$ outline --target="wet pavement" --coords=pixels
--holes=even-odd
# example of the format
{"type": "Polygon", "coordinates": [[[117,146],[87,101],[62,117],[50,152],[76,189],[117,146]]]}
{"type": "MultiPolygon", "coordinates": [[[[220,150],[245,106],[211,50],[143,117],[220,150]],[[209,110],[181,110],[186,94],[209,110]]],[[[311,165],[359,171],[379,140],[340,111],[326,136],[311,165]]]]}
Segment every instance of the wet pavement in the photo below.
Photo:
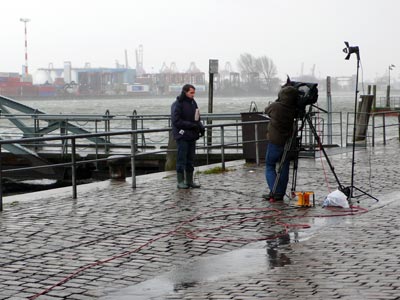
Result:
{"type": "MultiPolygon", "coordinates": [[[[130,188],[130,180],[123,182],[110,181],[78,187],[78,199],[73,201],[71,187],[21,196],[7,197],[0,218],[0,299],[126,299],[400,299],[400,244],[399,141],[393,139],[385,146],[356,150],[354,186],[378,198],[379,203],[366,195],[353,199],[353,204],[363,207],[352,211],[321,208],[323,198],[338,185],[324,158],[300,159],[297,180],[297,190],[316,192],[316,208],[298,208],[293,200],[272,204],[262,199],[261,195],[267,191],[264,176],[264,167],[239,161],[227,164],[229,171],[222,174],[197,174],[196,179],[203,185],[201,189],[177,190],[174,171],[137,177],[137,189],[130,188]]],[[[349,187],[351,171],[351,151],[336,151],[329,157],[342,184],[349,187]]],[[[198,167],[200,171],[211,167],[198,167]]]]}

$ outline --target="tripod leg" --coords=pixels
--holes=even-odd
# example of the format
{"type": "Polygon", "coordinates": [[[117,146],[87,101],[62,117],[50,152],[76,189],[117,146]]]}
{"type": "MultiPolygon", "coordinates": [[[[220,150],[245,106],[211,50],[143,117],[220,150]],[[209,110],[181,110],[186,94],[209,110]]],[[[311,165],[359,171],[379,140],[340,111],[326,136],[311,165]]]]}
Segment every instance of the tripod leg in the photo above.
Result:
{"type": "Polygon", "coordinates": [[[353,196],[355,195],[351,195],[350,199],[351,197],[355,198],[359,197],[363,195],[366,195],[375,200],[377,201],[375,202],[379,202],[379,199],[378,199],[370,194],[362,190],[361,189],[354,186],[352,186],[352,188],[357,190],[363,194],[356,197],[353,196]]]}
{"type": "MultiPolygon", "coordinates": [[[[283,153],[279,162],[278,171],[277,171],[273,187],[270,194],[270,198],[274,198],[278,194],[276,193],[279,182],[282,178],[282,174],[285,166],[285,168],[288,167],[284,164],[289,164],[289,162],[287,159],[288,153],[292,147],[292,143],[295,142],[296,137],[296,133],[294,130],[292,137],[288,139],[285,145],[283,153]]],[[[283,197],[285,195],[278,195],[283,197]]]]}
{"type": "Polygon", "coordinates": [[[296,150],[295,156],[293,160],[293,166],[292,179],[291,196],[293,197],[296,190],[297,182],[298,161],[299,156],[299,152],[301,148],[301,137],[296,139],[296,150]]]}
{"type": "Polygon", "coordinates": [[[334,175],[335,179],[338,184],[340,190],[342,191],[346,188],[340,183],[340,181],[337,175],[334,170],[334,168],[323,146],[321,142],[321,140],[313,124],[309,113],[306,114],[306,119],[309,126],[311,130],[318,145],[323,153],[326,160],[331,170],[333,175],[334,175]]]}

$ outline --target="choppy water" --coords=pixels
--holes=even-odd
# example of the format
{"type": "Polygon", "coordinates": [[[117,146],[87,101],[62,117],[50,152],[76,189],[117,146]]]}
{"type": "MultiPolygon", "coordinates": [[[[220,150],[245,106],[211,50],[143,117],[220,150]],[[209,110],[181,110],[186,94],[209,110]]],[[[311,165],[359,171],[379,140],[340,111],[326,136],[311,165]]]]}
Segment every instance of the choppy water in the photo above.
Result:
{"type": "MultiPolygon", "coordinates": [[[[31,107],[36,108],[50,114],[104,114],[107,109],[112,115],[131,115],[134,109],[139,115],[148,114],[170,114],[170,104],[174,101],[174,97],[158,97],[156,98],[148,98],[116,99],[58,100],[20,100],[20,102],[31,107]]],[[[262,111],[269,102],[273,101],[277,98],[273,96],[268,96],[264,97],[214,97],[213,104],[213,113],[233,113],[248,112],[253,101],[256,105],[259,111],[262,111]]],[[[354,93],[342,93],[337,95],[332,96],[332,100],[333,111],[352,111],[354,107],[354,93]]],[[[203,96],[195,98],[200,108],[201,112],[206,113],[208,109],[208,98],[203,96]]],[[[326,95],[320,95],[318,103],[321,108],[326,109],[326,95]]]]}
{"type": "MultiPolygon", "coordinates": [[[[45,100],[20,100],[21,103],[49,114],[91,114],[104,115],[108,110],[111,115],[117,116],[112,120],[111,130],[127,130],[131,128],[129,117],[135,109],[138,115],[170,115],[170,106],[176,97],[155,97],[153,98],[111,99],[83,99],[57,100],[53,99],[45,100]]],[[[348,114],[354,111],[354,92],[341,93],[332,93],[333,128],[334,142],[342,146],[346,136],[351,136],[352,127],[348,128],[345,124],[353,124],[354,114],[348,114]]],[[[234,113],[249,112],[251,107],[256,106],[258,111],[262,112],[268,104],[276,99],[276,96],[256,97],[214,97],[213,106],[213,113],[219,114],[226,113],[234,113]]],[[[10,138],[14,138],[18,137],[18,130],[12,125],[6,124],[7,120],[0,120],[1,129],[2,133],[9,132],[10,138]]],[[[208,109],[208,99],[205,95],[201,97],[196,97],[196,100],[202,113],[207,113],[208,109]]],[[[161,135],[154,133],[149,136],[148,142],[158,144],[166,141],[167,136],[161,135]]],[[[92,133],[96,130],[92,122],[79,122],[77,120],[75,125],[86,129],[92,133]]],[[[317,105],[321,108],[327,110],[327,98],[325,93],[321,92],[317,105]]],[[[390,136],[398,136],[398,127],[394,126],[388,127],[387,134],[390,136]]],[[[143,126],[145,128],[161,128],[169,125],[161,122],[143,126]]],[[[33,118],[27,118],[28,126],[32,126],[33,118]]],[[[376,125],[380,125],[382,118],[376,118],[376,125]]],[[[382,133],[382,128],[378,128],[376,136],[382,133]]],[[[328,124],[323,113],[319,118],[325,118],[324,124],[328,124]]],[[[316,129],[323,135],[320,126],[316,129]]],[[[378,95],[378,99],[384,95],[378,95]]],[[[397,120],[392,121],[397,123],[397,120]]]]}

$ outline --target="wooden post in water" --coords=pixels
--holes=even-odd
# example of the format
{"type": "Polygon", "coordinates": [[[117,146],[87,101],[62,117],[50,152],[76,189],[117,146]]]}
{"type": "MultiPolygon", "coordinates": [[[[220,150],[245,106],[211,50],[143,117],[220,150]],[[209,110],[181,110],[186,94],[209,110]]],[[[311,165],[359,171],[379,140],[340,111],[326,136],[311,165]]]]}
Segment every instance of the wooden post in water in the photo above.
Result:
{"type": "Polygon", "coordinates": [[[368,127],[369,119],[370,114],[372,106],[374,96],[372,95],[361,95],[361,101],[359,104],[358,112],[356,118],[357,116],[357,121],[355,125],[356,126],[356,130],[355,141],[362,141],[366,140],[366,135],[368,127]]]}
{"type": "MultiPolygon", "coordinates": [[[[218,73],[218,60],[213,59],[209,59],[209,83],[208,104],[208,114],[212,114],[213,112],[213,95],[214,75],[216,73],[218,73]]],[[[211,146],[212,144],[212,128],[207,128],[207,146],[211,146]]],[[[207,125],[211,125],[212,121],[211,120],[207,118],[207,125]]]]}
{"type": "Polygon", "coordinates": [[[177,151],[176,153],[177,147],[177,145],[175,139],[174,139],[172,131],[170,131],[169,134],[168,147],[168,151],[166,155],[165,170],[166,171],[171,171],[176,169],[177,151]]]}
{"type": "Polygon", "coordinates": [[[373,111],[376,111],[376,98],[377,92],[376,85],[373,85],[372,89],[373,99],[373,111]]]}
{"type": "Polygon", "coordinates": [[[386,108],[390,108],[390,85],[387,86],[386,97],[386,108]]]}

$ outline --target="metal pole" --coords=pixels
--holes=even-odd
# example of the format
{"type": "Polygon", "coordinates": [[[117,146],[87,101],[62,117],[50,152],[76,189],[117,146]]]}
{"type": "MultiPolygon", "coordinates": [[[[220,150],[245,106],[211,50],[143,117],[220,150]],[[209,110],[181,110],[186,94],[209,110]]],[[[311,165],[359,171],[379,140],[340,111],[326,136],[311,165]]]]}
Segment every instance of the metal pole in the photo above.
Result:
{"type": "Polygon", "coordinates": [[[327,102],[328,120],[327,128],[328,134],[328,144],[332,144],[332,107],[331,88],[331,77],[329,76],[327,76],[327,102]]]}
{"type": "Polygon", "coordinates": [[[258,166],[260,165],[259,152],[259,146],[258,139],[259,141],[258,132],[258,124],[256,123],[254,124],[255,132],[255,147],[256,161],[256,165],[258,166]]]}
{"type": "Polygon", "coordinates": [[[386,127],[385,122],[386,124],[385,119],[385,113],[382,114],[383,120],[383,125],[382,123],[383,127],[383,137],[384,145],[386,145],[386,127]]]}
{"type": "Polygon", "coordinates": [[[76,174],[76,153],[75,142],[75,138],[71,138],[71,177],[73,192],[72,198],[75,199],[77,199],[77,193],[76,174]]]}
{"type": "MultiPolygon", "coordinates": [[[[110,114],[109,110],[106,110],[105,115],[105,132],[109,132],[110,130],[110,114]]],[[[111,139],[109,135],[106,135],[105,138],[106,143],[105,148],[105,153],[107,153],[108,154],[110,150],[109,144],[111,139]]]]}
{"type": "Polygon", "coordinates": [[[224,149],[224,126],[221,126],[221,153],[222,167],[223,172],[225,170],[225,166],[224,149]]]}
{"type": "Polygon", "coordinates": [[[398,119],[399,133],[399,142],[400,140],[400,114],[398,114],[398,119]]]}
{"type": "Polygon", "coordinates": [[[1,144],[0,147],[0,212],[3,211],[3,190],[2,173],[2,157],[1,144]]]}
{"type": "MultiPolygon", "coordinates": [[[[213,87],[214,75],[213,73],[209,73],[209,84],[208,103],[208,114],[212,114],[213,112],[213,87]]],[[[210,146],[212,145],[212,128],[208,128],[207,131],[207,145],[210,146]]],[[[209,119],[209,117],[207,117],[207,125],[211,125],[212,124],[212,120],[209,119]]]]}
{"type": "MultiPolygon", "coordinates": [[[[135,109],[132,114],[132,118],[131,127],[132,130],[137,130],[137,112],[135,109]]],[[[135,152],[136,150],[138,145],[137,144],[137,134],[135,134],[134,136],[135,148],[135,152]]]]}
{"type": "Polygon", "coordinates": [[[375,145],[375,114],[373,114],[372,117],[372,147],[376,146],[375,145]]]}
{"type": "Polygon", "coordinates": [[[349,193],[348,199],[354,198],[353,197],[354,183],[355,163],[355,153],[356,133],[356,124],[357,108],[358,88],[358,84],[359,70],[360,62],[359,53],[357,53],[357,63],[356,84],[355,94],[354,107],[354,113],[353,134],[353,138],[352,143],[353,141],[352,150],[352,159],[351,176],[350,195],[349,193]]]}
{"type": "Polygon", "coordinates": [[[20,18],[20,21],[23,22],[24,22],[25,36],[25,75],[28,75],[28,63],[27,40],[27,22],[31,21],[29,20],[31,19],[24,18],[20,18]]]}
{"type": "MultiPolygon", "coordinates": [[[[96,136],[95,150],[96,163],[95,161],[96,172],[98,169],[98,160],[97,162],[98,158],[98,138],[96,136]]],[[[95,133],[98,133],[98,120],[95,120],[95,133]]]]}
{"type": "Polygon", "coordinates": [[[136,133],[132,133],[131,136],[131,170],[132,184],[132,188],[136,188],[136,181],[135,162],[136,144],[136,133]]]}
{"type": "Polygon", "coordinates": [[[388,82],[389,80],[387,90],[386,107],[389,108],[390,108],[390,93],[391,87],[390,76],[390,72],[395,66],[394,64],[390,64],[388,67],[388,82]]]}

